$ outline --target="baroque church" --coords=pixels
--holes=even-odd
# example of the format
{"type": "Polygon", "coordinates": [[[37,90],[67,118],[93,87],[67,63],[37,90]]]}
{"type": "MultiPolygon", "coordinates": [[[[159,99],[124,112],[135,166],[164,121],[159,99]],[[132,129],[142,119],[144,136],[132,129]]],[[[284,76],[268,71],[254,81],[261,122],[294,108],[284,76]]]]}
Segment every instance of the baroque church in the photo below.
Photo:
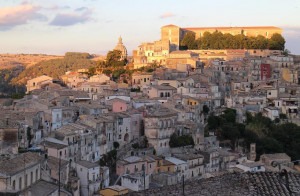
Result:
{"type": "Polygon", "coordinates": [[[125,46],[123,44],[121,36],[120,36],[118,40],[118,44],[115,46],[114,50],[118,50],[121,51],[121,57],[120,61],[121,60],[127,59],[127,50],[125,46]]]}

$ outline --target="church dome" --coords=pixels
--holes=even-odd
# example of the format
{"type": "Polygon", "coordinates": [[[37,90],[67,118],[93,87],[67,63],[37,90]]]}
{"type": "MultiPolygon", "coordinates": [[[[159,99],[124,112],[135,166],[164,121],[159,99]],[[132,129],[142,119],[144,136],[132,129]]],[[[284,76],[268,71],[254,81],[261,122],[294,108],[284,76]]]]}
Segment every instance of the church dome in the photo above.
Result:
{"type": "Polygon", "coordinates": [[[121,60],[123,60],[127,58],[127,50],[125,46],[123,45],[121,36],[120,35],[118,43],[114,49],[114,50],[118,50],[121,51],[121,60]]]}

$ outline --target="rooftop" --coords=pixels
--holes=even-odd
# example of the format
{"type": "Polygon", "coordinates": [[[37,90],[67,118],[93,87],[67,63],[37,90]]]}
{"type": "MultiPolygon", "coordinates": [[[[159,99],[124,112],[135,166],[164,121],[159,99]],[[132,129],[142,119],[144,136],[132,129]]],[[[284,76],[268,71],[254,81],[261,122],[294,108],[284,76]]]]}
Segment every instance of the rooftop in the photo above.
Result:
{"type": "Polygon", "coordinates": [[[167,157],[164,159],[176,165],[186,164],[186,162],[177,158],[173,157],[167,157]]]}
{"type": "MultiPolygon", "coordinates": [[[[203,179],[188,181],[185,184],[185,195],[194,196],[219,195],[227,195],[236,196],[245,195],[249,196],[282,195],[295,195],[295,196],[300,194],[300,174],[291,173],[287,173],[287,178],[279,173],[272,172],[242,173],[235,173],[228,173],[215,177],[203,179]]],[[[130,193],[127,195],[136,196],[141,196],[145,194],[149,196],[161,196],[182,195],[182,189],[178,189],[178,185],[173,185],[171,186],[166,186],[162,188],[151,189],[141,192],[136,192],[130,193]]]]}
{"type": "Polygon", "coordinates": [[[244,162],[246,163],[241,163],[239,164],[250,168],[251,168],[259,166],[263,166],[264,164],[265,163],[257,162],[244,162]]]}
{"type": "Polygon", "coordinates": [[[176,88],[167,84],[163,84],[165,85],[156,85],[150,86],[153,88],[160,90],[178,90],[176,88]]]}
{"type": "Polygon", "coordinates": [[[100,165],[96,163],[91,162],[83,160],[79,161],[78,160],[77,164],[89,169],[92,168],[99,167],[100,169],[100,165]]]}
{"type": "Polygon", "coordinates": [[[290,161],[291,157],[290,157],[285,153],[276,153],[272,154],[266,154],[260,155],[266,157],[270,159],[289,159],[290,161]]]}
{"type": "Polygon", "coordinates": [[[31,193],[31,195],[52,195],[58,188],[59,187],[55,184],[53,184],[42,180],[40,181],[39,181],[28,188],[28,190],[24,192],[28,192],[27,191],[31,193]]]}
{"type": "Polygon", "coordinates": [[[122,186],[116,185],[111,186],[107,187],[107,189],[111,189],[117,191],[122,191],[127,190],[127,188],[122,186]]]}
{"type": "Polygon", "coordinates": [[[19,155],[17,157],[5,160],[1,160],[0,163],[0,176],[13,175],[24,170],[24,168],[28,168],[40,163],[43,158],[36,153],[31,152],[27,152],[19,155]]]}

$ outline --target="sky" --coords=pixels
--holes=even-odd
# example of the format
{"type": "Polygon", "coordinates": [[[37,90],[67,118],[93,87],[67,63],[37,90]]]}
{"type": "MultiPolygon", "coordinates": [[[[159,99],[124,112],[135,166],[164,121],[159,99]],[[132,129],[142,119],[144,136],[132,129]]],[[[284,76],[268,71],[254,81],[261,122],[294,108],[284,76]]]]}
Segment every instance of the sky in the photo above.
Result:
{"type": "Polygon", "coordinates": [[[250,1],[232,0],[0,0],[0,53],[49,54],[61,55],[67,52],[87,52],[91,54],[105,55],[109,50],[113,50],[118,41],[118,37],[121,36],[129,54],[143,42],[152,42],[160,39],[160,28],[165,25],[172,24],[182,27],[245,26],[276,26],[283,29],[283,35],[286,40],[286,47],[294,54],[300,54],[300,0],[254,0],[250,1]]]}

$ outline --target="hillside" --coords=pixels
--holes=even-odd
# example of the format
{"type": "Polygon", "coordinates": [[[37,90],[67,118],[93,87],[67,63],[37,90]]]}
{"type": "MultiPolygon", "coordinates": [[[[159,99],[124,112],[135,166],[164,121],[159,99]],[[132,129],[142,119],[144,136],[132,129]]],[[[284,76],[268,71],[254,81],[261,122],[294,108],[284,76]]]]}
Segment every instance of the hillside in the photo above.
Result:
{"type": "Polygon", "coordinates": [[[47,61],[47,60],[63,58],[63,56],[48,55],[42,54],[0,54],[0,70],[3,69],[8,69],[19,66],[23,66],[27,68],[36,64],[39,62],[43,61],[47,61]]]}
{"type": "Polygon", "coordinates": [[[28,67],[15,78],[12,80],[12,84],[17,85],[25,85],[27,81],[28,80],[41,75],[45,74],[51,77],[59,79],[58,78],[62,75],[64,75],[66,71],[74,71],[78,69],[81,69],[93,67],[97,65],[96,61],[92,60],[94,57],[87,53],[80,53],[68,52],[70,53],[66,53],[64,57],[60,58],[53,59],[40,61],[33,66],[28,67]]]}
{"type": "Polygon", "coordinates": [[[24,67],[22,66],[16,66],[9,69],[0,69],[0,97],[9,97],[14,94],[17,93],[23,94],[25,91],[25,87],[23,86],[16,86],[12,84],[11,85],[11,80],[19,75],[24,69],[24,67]]]}

